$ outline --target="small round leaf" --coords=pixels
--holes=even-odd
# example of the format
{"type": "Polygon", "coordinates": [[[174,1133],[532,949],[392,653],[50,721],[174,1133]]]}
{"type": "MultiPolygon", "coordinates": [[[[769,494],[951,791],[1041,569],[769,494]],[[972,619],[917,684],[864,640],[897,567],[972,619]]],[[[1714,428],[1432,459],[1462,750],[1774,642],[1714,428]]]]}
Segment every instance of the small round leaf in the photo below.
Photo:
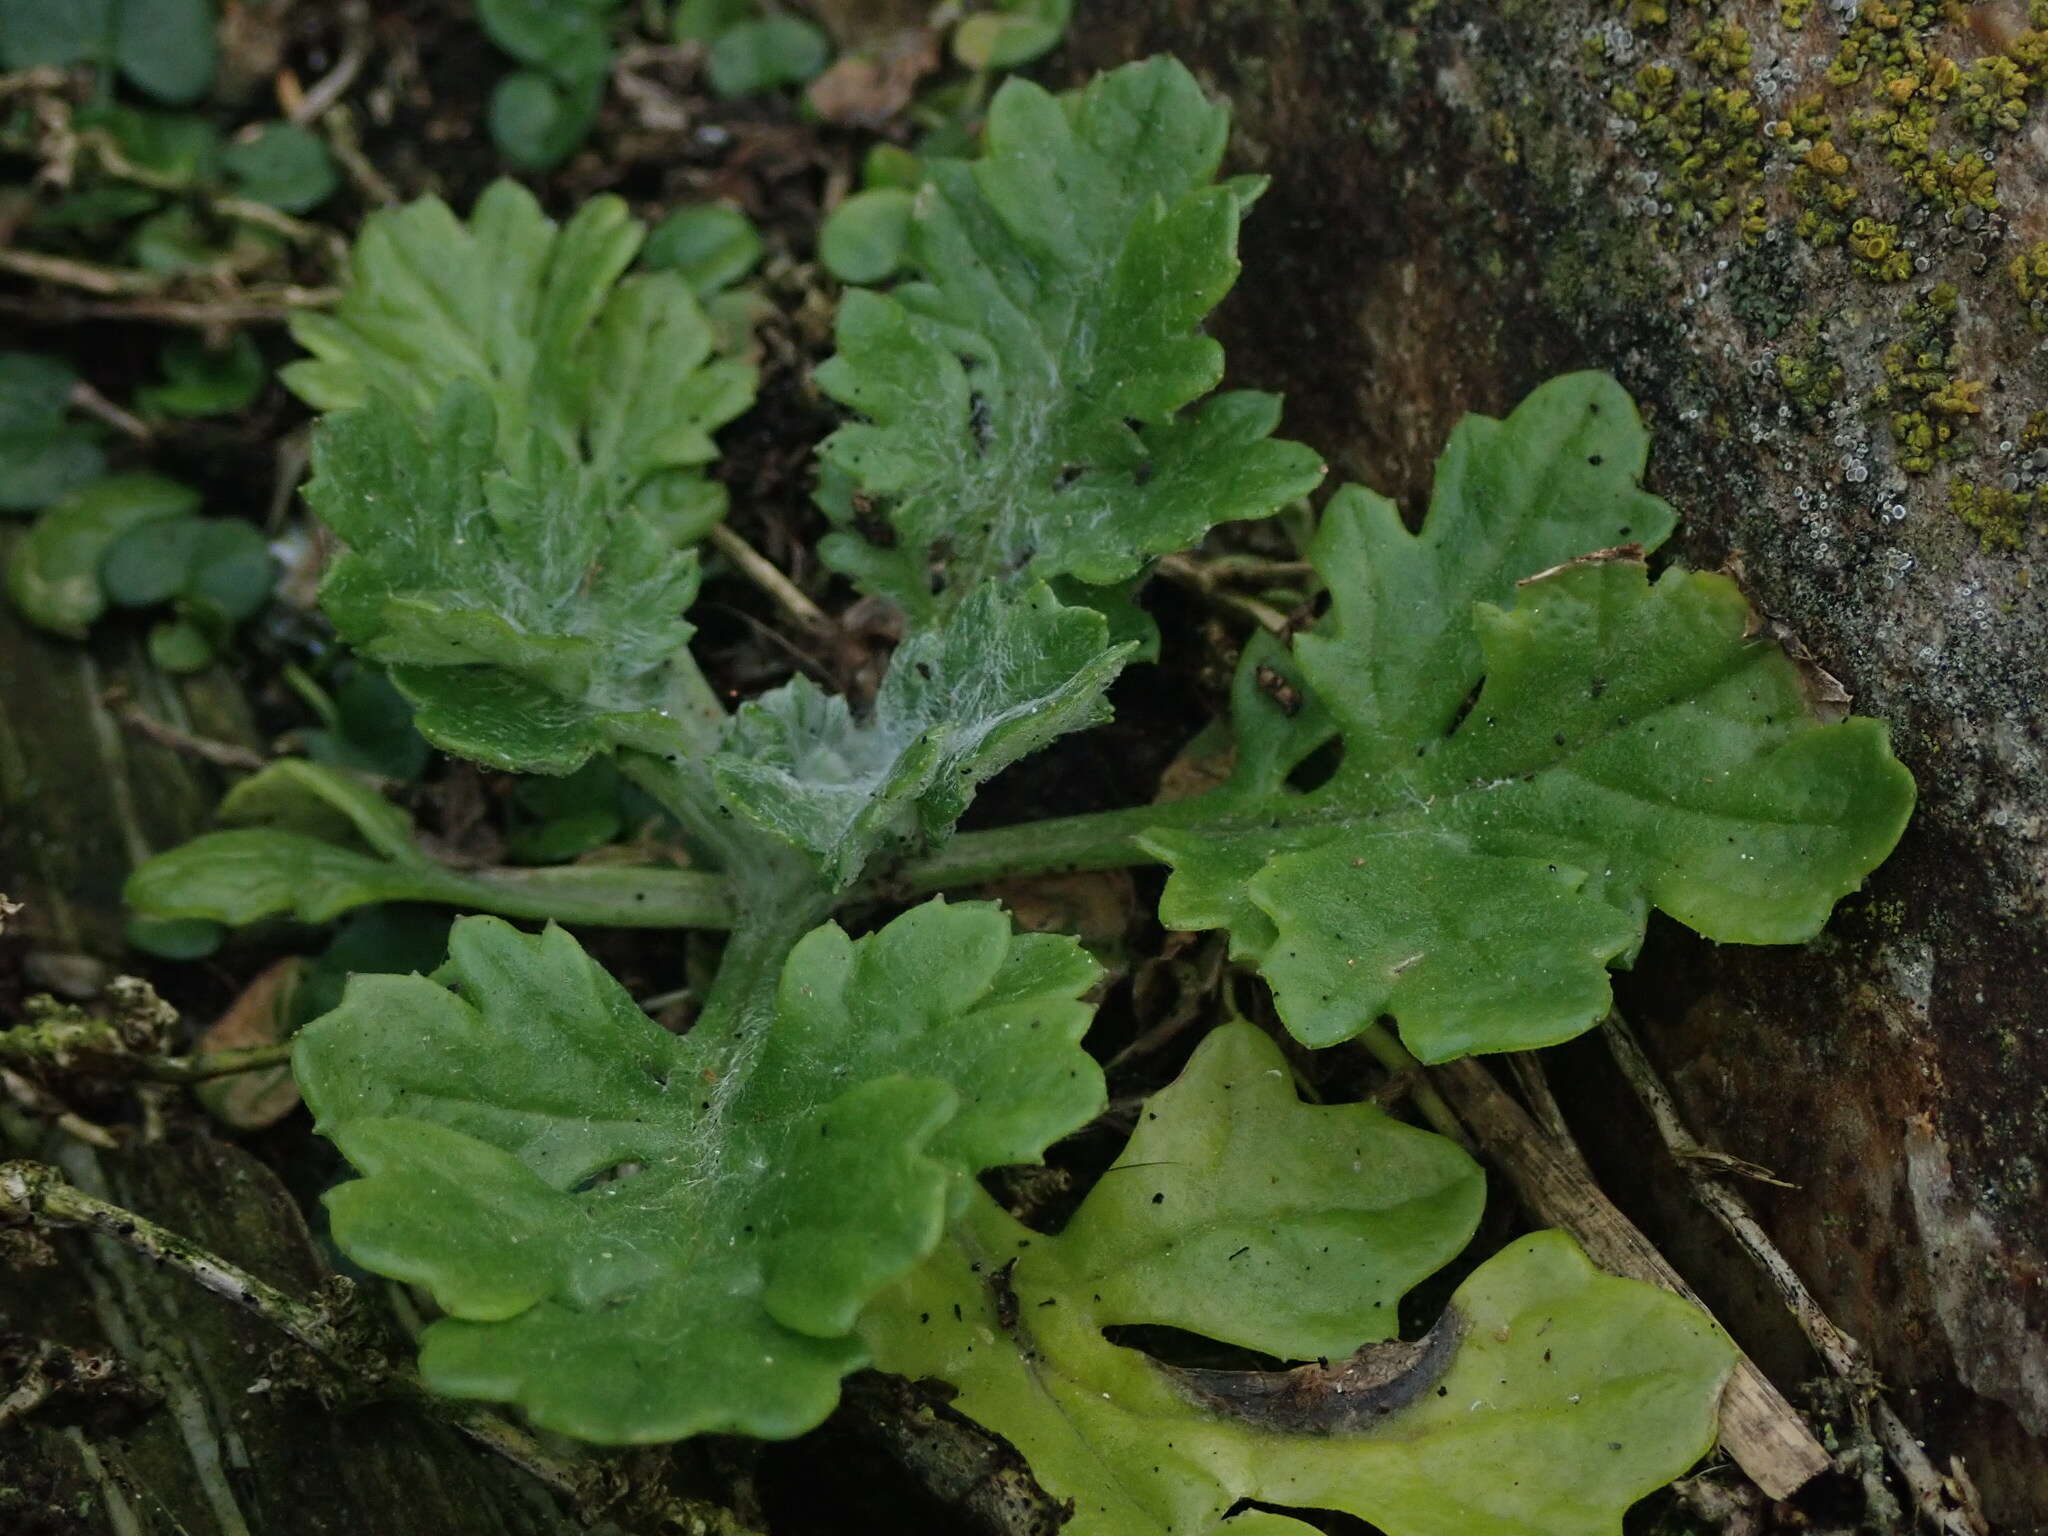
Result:
{"type": "Polygon", "coordinates": [[[125,936],[132,947],[159,958],[169,960],[194,960],[204,958],[217,950],[224,939],[226,930],[220,923],[205,919],[184,918],[162,919],[134,917],[125,924],[125,936]]]}
{"type": "Polygon", "coordinates": [[[339,176],[326,142],[308,130],[290,122],[265,123],[229,146],[222,157],[225,168],[242,196],[294,214],[306,213],[328,199],[339,186],[339,176]]]}
{"type": "Polygon", "coordinates": [[[180,619],[162,622],[152,627],[147,640],[147,650],[152,663],[164,671],[176,674],[188,674],[203,670],[213,662],[216,653],[211,642],[196,624],[180,619]]]}
{"type": "Polygon", "coordinates": [[[165,103],[184,106],[201,98],[212,85],[217,68],[216,17],[212,0],[116,0],[114,57],[123,75],[139,89],[165,103]]]}
{"type": "Polygon", "coordinates": [[[827,219],[820,236],[819,254],[827,268],[844,282],[873,285],[889,277],[904,265],[914,194],[894,186],[854,193],[827,219]]]}
{"type": "Polygon", "coordinates": [[[737,282],[758,264],[764,249],[760,235],[744,213],[727,203],[710,203],[673,212],[653,229],[642,252],[642,264],[657,270],[672,270],[681,275],[699,297],[706,297],[737,282]]]}
{"type": "Polygon", "coordinates": [[[792,16],[779,16],[741,23],[725,30],[711,46],[707,66],[712,88],[723,98],[741,97],[781,86],[804,84],[821,72],[829,58],[830,48],[826,35],[816,26],[792,16]]]}
{"type": "Polygon", "coordinates": [[[186,597],[214,604],[230,624],[241,622],[260,610],[270,595],[275,576],[275,563],[261,532],[246,522],[220,518],[203,523],[193,553],[190,577],[184,588],[186,597]]]}
{"type": "Polygon", "coordinates": [[[167,602],[184,588],[192,569],[194,553],[206,525],[197,518],[183,517],[148,523],[130,530],[113,543],[100,567],[100,580],[107,598],[118,607],[139,608],[167,602]]]}

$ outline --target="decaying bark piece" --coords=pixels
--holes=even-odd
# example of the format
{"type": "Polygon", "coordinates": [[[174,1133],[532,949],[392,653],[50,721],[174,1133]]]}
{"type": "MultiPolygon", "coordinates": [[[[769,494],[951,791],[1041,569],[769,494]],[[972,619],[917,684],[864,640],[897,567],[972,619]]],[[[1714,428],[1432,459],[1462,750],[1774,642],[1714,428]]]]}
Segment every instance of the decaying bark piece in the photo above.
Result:
{"type": "MultiPolygon", "coordinates": [[[[0,1334],[26,1334],[62,1349],[112,1355],[158,1394],[154,1407],[131,1400],[25,1412],[0,1437],[0,1529],[118,1536],[283,1536],[320,1531],[431,1531],[448,1536],[568,1536],[579,1529],[537,1484],[403,1404],[330,1405],[306,1359],[267,1326],[113,1238],[56,1238],[54,1267],[0,1270],[0,1334]]],[[[327,1276],[289,1194],[254,1158],[204,1136],[183,1135],[145,1149],[103,1154],[54,1136],[47,1151],[81,1190],[152,1215],[187,1239],[297,1294],[315,1295],[327,1276]]]]}

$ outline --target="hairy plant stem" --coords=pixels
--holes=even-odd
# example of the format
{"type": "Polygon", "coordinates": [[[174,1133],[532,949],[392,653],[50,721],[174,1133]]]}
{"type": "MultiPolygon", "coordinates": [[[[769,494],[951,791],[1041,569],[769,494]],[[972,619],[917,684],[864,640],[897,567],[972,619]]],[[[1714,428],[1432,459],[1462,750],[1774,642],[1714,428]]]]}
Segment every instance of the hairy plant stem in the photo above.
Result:
{"type": "Polygon", "coordinates": [[[1214,792],[1189,799],[1053,819],[957,835],[938,850],[907,862],[875,884],[874,894],[920,895],[963,884],[1027,875],[1121,868],[1155,861],[1135,840],[1152,829],[1215,825],[1221,796],[1214,792]]]}
{"type": "Polygon", "coordinates": [[[784,959],[801,936],[828,916],[835,905],[834,895],[801,852],[735,816],[721,800],[703,759],[659,756],[629,751],[621,754],[620,765],[626,776],[675,816],[723,873],[732,933],[692,1037],[735,1049],[746,1035],[761,1036],[772,1016],[774,992],[784,959]]]}
{"type": "Polygon", "coordinates": [[[454,906],[515,917],[618,927],[720,929],[732,925],[733,915],[727,881],[703,871],[594,864],[531,868],[501,867],[467,871],[438,868],[431,872],[432,899],[454,906]]]}
{"type": "Polygon", "coordinates": [[[620,750],[617,760],[619,771],[678,821],[694,849],[729,877],[744,865],[738,859],[744,851],[745,833],[717,793],[708,768],[709,751],[698,752],[694,746],[689,754],[660,755],[632,749],[620,750]]]}

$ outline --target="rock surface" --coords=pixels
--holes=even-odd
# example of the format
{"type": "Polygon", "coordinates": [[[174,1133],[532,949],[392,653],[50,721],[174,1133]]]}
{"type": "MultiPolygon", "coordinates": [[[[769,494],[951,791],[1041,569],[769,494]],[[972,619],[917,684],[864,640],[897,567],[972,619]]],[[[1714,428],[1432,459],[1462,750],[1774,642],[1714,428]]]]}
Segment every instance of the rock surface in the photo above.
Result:
{"type": "MultiPolygon", "coordinates": [[[[1797,1187],[1759,1194],[1769,1226],[1838,1322],[1854,1334],[1939,1463],[1960,1454],[2001,1531],[2048,1530],[2048,922],[2048,764],[2041,719],[2048,616],[2034,590],[2048,477],[2048,7],[1779,0],[1097,0],[1080,8],[1070,56],[1076,71],[1173,50],[1236,107],[1235,167],[1275,178],[1246,232],[1245,279],[1220,324],[1236,383],[1286,391],[1290,431],[1328,453],[1335,471],[1420,505],[1438,446],[1463,411],[1503,412],[1545,376],[1583,366],[1611,369],[1641,402],[1655,437],[1651,483],[1687,515],[1678,554],[1697,567],[1736,566],[1755,601],[1849,687],[1859,712],[1886,717],[1923,797],[1904,846],[1817,943],[1795,951],[1715,950],[1661,925],[1625,993],[1701,1139],[1771,1167],[1797,1187]]],[[[1642,1218],[1787,1385],[1821,1374],[1776,1304],[1666,1180],[1633,1180],[1642,1218]]],[[[1583,1054],[1582,1120],[1613,1121],[1610,1165],[1624,1190],[1642,1147],[1633,1120],[1601,1112],[1597,1066],[1583,1054]]]]}

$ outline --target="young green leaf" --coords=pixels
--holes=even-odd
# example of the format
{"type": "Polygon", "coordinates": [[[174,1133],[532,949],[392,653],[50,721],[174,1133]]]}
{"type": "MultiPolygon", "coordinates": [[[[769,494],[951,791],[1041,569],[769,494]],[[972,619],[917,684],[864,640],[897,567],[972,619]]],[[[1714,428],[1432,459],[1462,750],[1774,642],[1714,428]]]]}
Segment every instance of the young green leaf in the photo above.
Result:
{"type": "Polygon", "coordinates": [[[0,64],[13,71],[49,66],[66,67],[85,61],[99,62],[110,50],[115,0],[74,0],[68,4],[51,4],[46,0],[0,0],[0,64]]]}
{"type": "Polygon", "coordinates": [[[680,209],[670,214],[652,229],[641,255],[642,264],[652,270],[678,272],[700,299],[706,299],[740,280],[758,264],[765,250],[763,239],[743,211],[728,203],[713,202],[680,209]]]}
{"type": "MultiPolygon", "coordinates": [[[[1249,1026],[1226,1026],[1204,1043],[1181,1081],[1155,1100],[1126,1151],[1058,1237],[1023,1228],[978,1192],[947,1246],[864,1314],[861,1332],[883,1369],[946,1380],[959,1390],[950,1405],[998,1432],[1025,1456],[1042,1488],[1074,1505],[1068,1536],[1147,1536],[1239,1530],[1225,1515],[1240,1501],[1352,1513],[1392,1536],[1587,1536],[1617,1532],[1627,1506],[1682,1471],[1712,1445],[1718,1396],[1735,1353],[1702,1313],[1672,1294],[1599,1274],[1561,1233],[1527,1237],[1481,1266],[1453,1297],[1441,1323],[1419,1344],[1386,1344],[1399,1296],[1463,1247],[1483,1196],[1479,1171],[1455,1146],[1364,1106],[1310,1107],[1296,1102],[1279,1051],[1249,1026]],[[1105,1325],[1160,1322],[1319,1364],[1281,1373],[1177,1370],[1105,1341],[1105,1325]]],[[[1280,1536],[1310,1527],[1274,1513],[1257,1526],[1280,1536]]]]}
{"type": "Polygon", "coordinates": [[[858,942],[828,923],[801,940],[782,969],[765,1030],[706,1042],[664,1032],[559,928],[531,938],[487,917],[458,922],[438,977],[358,977],[338,1009],[300,1034],[294,1067],[319,1123],[366,1176],[329,1194],[335,1238],[359,1264],[428,1288],[447,1316],[426,1331],[420,1369],[431,1386],[452,1395],[515,1400],[541,1426],[606,1443],[634,1443],[723,1430],[782,1438],[812,1428],[835,1403],[839,1379],[865,1359],[851,1331],[862,1304],[929,1254],[978,1168],[1030,1160],[1101,1107],[1101,1074],[1078,1046],[1096,967],[1070,939],[1015,934],[997,908],[930,902],[858,942]]]}
{"type": "Polygon", "coordinates": [[[71,394],[79,379],[63,362],[34,353],[0,351],[0,512],[31,512],[56,501],[101,475],[105,463],[90,428],[66,419],[71,394]]]}
{"type": "Polygon", "coordinates": [[[610,58],[609,14],[617,9],[621,0],[479,0],[477,15],[491,41],[524,64],[545,69],[564,80],[605,74],[610,58]]]}
{"type": "Polygon", "coordinates": [[[1832,718],[1825,687],[1769,638],[1731,579],[1674,570],[1652,585],[1638,553],[1620,549],[1558,566],[1583,550],[1660,542],[1671,526],[1670,510],[1635,487],[1645,440],[1625,395],[1604,377],[1582,375],[1545,386],[1504,423],[1469,418],[1446,453],[1428,520],[1414,536],[1384,499],[1348,488],[1328,506],[1312,558],[1331,589],[1331,615],[1287,657],[1272,646],[1248,649],[1235,697],[1240,759],[1234,780],[1140,842],[1174,867],[1160,914],[1178,928],[1224,927],[1273,984],[1283,1018],[1304,1043],[1333,1044],[1389,1012],[1423,1060],[1549,1044],[1584,1030],[1609,1007],[1608,966],[1632,956],[1652,905],[1721,942],[1785,943],[1807,939],[1895,844],[1912,804],[1913,786],[1874,720],[1832,718]],[[1327,781],[1302,792],[1288,778],[1336,742],[1343,756],[1327,781]]]}
{"type": "Polygon", "coordinates": [[[1102,694],[1129,656],[1131,645],[1110,645],[1106,621],[1091,609],[1061,606],[1043,586],[1018,592],[991,586],[973,595],[942,626],[913,634],[895,652],[869,719],[857,722],[843,699],[827,696],[802,677],[743,707],[714,763],[719,787],[743,814],[816,857],[835,886],[852,882],[877,853],[940,839],[950,831],[981,781],[1061,735],[1108,717],[1102,694]]]}
{"type": "Polygon", "coordinates": [[[740,21],[721,30],[708,51],[706,66],[712,89],[721,97],[734,98],[789,85],[801,85],[820,73],[830,58],[830,43],[825,33],[814,24],[789,14],[740,21]]]}
{"type": "Polygon", "coordinates": [[[550,170],[570,155],[587,135],[601,107],[606,76],[603,71],[575,81],[564,81],[542,70],[522,69],[506,74],[494,88],[486,117],[492,139],[506,159],[518,169],[533,172],[550,170]]]}
{"type": "Polygon", "coordinates": [[[255,343],[246,331],[238,331],[226,346],[215,350],[196,338],[180,337],[166,345],[159,358],[166,382],[137,390],[137,404],[145,411],[182,417],[200,417],[235,414],[249,407],[261,393],[267,376],[264,361],[255,343]]]}
{"type": "Polygon", "coordinates": [[[914,198],[912,191],[884,186],[855,193],[830,214],[819,233],[819,257],[829,271],[844,282],[872,284],[887,280],[901,268],[907,249],[914,198]]]}
{"type": "Polygon", "coordinates": [[[286,385],[321,412],[345,411],[386,395],[418,419],[440,409],[456,381],[468,380],[486,392],[495,412],[501,461],[516,474],[539,452],[588,463],[609,499],[624,500],[662,472],[697,470],[717,455],[711,434],[751,404],[755,373],[743,363],[714,357],[712,333],[686,282],[670,272],[626,275],[644,234],[617,197],[593,198],[559,229],[517,183],[498,182],[482,196],[466,226],[439,199],[425,199],[368,219],[351,252],[351,288],[334,312],[296,315],[292,332],[315,357],[282,370],[286,385]]]}
{"type": "Polygon", "coordinates": [[[671,31],[678,42],[712,43],[727,29],[758,14],[759,8],[755,0],[680,0],[672,16],[671,31]]]}
{"type": "Polygon", "coordinates": [[[1002,0],[994,9],[978,12],[963,19],[953,34],[953,54],[962,63],[975,70],[1013,69],[1038,57],[1057,45],[1071,20],[1072,0],[1002,0]]]}
{"type": "Polygon", "coordinates": [[[917,615],[948,609],[989,579],[1068,575],[1102,586],[1134,575],[1149,557],[1186,547],[1220,520],[1263,516],[1314,487],[1322,471],[1309,449],[1272,439],[1279,405],[1271,396],[1231,392],[1188,411],[1222,376],[1222,351],[1197,328],[1235,279],[1237,223],[1255,188],[1244,182],[1213,184],[1227,119],[1174,60],[1158,59],[1105,74],[1065,100],[1014,78],[993,99],[982,160],[933,162],[911,224],[907,261],[919,279],[889,294],[850,292],[839,311],[839,354],[817,370],[820,386],[866,420],[840,429],[824,444],[822,503],[839,528],[821,546],[827,560],[917,615]]]}
{"type": "Polygon", "coordinates": [[[202,671],[213,663],[217,655],[215,642],[201,626],[186,617],[159,621],[151,627],[146,640],[146,651],[153,665],[166,672],[181,675],[202,671]]]}
{"type": "Polygon", "coordinates": [[[690,707],[676,695],[671,666],[693,631],[681,615],[695,594],[695,557],[675,550],[641,515],[612,501],[606,478],[542,439],[519,456],[524,472],[509,472],[491,397],[471,380],[457,379],[430,418],[419,422],[400,400],[382,395],[323,424],[307,499],[347,545],[322,584],[321,603],[343,640],[388,668],[392,680],[415,705],[417,729],[444,749],[508,770],[566,773],[622,739],[669,751],[680,738],[675,718],[690,707]]]}
{"type": "Polygon", "coordinates": [[[295,214],[308,212],[329,198],[339,186],[340,177],[325,141],[310,130],[291,122],[280,121],[261,124],[250,134],[235,141],[223,152],[222,163],[241,195],[295,214]]]}
{"type": "MultiPolygon", "coordinates": [[[[82,106],[74,120],[78,127],[109,131],[123,155],[171,186],[190,187],[217,178],[224,145],[219,126],[200,113],[143,108],[112,100],[82,106]]],[[[157,206],[158,199],[153,193],[138,211],[157,206]]],[[[116,189],[93,187],[90,194],[102,194],[116,189]]]]}
{"type": "Polygon", "coordinates": [[[317,712],[324,723],[298,732],[305,751],[314,763],[402,782],[417,780],[431,757],[431,747],[413,726],[413,707],[381,671],[364,663],[350,661],[339,667],[330,691],[304,676],[295,676],[293,685],[317,712]]]}
{"type": "Polygon", "coordinates": [[[114,0],[114,61],[126,77],[141,90],[166,103],[182,105],[197,101],[212,86],[218,63],[214,0],[114,0]]]}
{"type": "Polygon", "coordinates": [[[213,0],[0,0],[0,65],[17,70],[49,65],[64,67],[82,63],[118,67],[133,84],[154,97],[173,104],[186,104],[202,96],[211,84],[218,64],[213,0]]]}
{"type": "Polygon", "coordinates": [[[6,572],[8,592],[25,616],[42,627],[71,638],[82,638],[105,610],[107,599],[100,576],[103,559],[123,536],[147,524],[190,517],[201,501],[196,491],[161,477],[138,474],[106,477],[70,494],[45,512],[16,549],[6,572]]]}
{"type": "Polygon", "coordinates": [[[567,778],[532,777],[522,780],[507,801],[508,824],[505,842],[507,856],[513,863],[535,865],[564,863],[614,842],[625,828],[627,811],[623,782],[612,760],[598,757],[567,778]]]}
{"type": "Polygon", "coordinates": [[[194,515],[148,521],[122,535],[108,549],[99,569],[100,584],[106,598],[118,607],[146,608],[170,601],[185,585],[205,524],[194,515]]]}

